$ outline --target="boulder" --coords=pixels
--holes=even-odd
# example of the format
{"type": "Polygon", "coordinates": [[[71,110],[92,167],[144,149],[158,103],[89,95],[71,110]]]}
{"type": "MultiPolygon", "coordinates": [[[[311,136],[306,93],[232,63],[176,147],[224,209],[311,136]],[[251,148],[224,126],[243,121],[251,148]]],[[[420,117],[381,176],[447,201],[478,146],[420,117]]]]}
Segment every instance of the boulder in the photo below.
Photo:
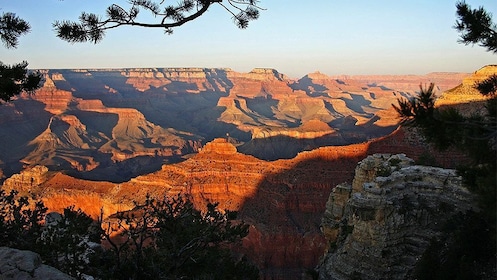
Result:
{"type": "Polygon", "coordinates": [[[5,247],[0,247],[0,279],[36,279],[43,280],[47,279],[56,280],[64,280],[75,279],[70,276],[50,266],[42,264],[40,256],[36,253],[29,251],[16,249],[5,247]]]}

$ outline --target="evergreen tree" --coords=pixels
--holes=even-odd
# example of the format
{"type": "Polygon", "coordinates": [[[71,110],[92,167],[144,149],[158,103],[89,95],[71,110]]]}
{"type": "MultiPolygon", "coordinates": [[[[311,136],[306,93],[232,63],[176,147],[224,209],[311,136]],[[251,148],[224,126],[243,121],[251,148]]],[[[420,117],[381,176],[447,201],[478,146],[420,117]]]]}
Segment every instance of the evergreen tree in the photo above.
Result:
{"type": "Polygon", "coordinates": [[[247,28],[249,22],[258,18],[261,8],[257,6],[258,0],[181,0],[177,4],[172,5],[165,1],[137,0],[131,0],[129,3],[129,9],[117,4],[113,4],[108,7],[104,17],[91,13],[83,12],[79,18],[79,22],[65,21],[56,21],[53,25],[56,31],[58,37],[71,43],[80,42],[91,42],[96,43],[102,40],[106,30],[112,29],[121,26],[135,26],[151,28],[163,28],[166,34],[171,34],[174,28],[196,19],[204,14],[212,5],[216,4],[222,7],[231,15],[234,22],[239,28],[247,28]],[[158,21],[151,22],[141,21],[138,16],[142,10],[151,13],[158,21]]]}
{"type": "Polygon", "coordinates": [[[8,48],[16,48],[18,45],[18,40],[20,36],[25,34],[30,31],[30,25],[24,20],[20,18],[13,13],[7,12],[9,13],[3,13],[0,19],[0,39],[4,44],[8,48]]]}
{"type": "Polygon", "coordinates": [[[45,218],[45,222],[41,236],[37,241],[36,247],[31,249],[39,253],[46,264],[56,268],[76,278],[82,278],[83,273],[87,273],[92,270],[89,259],[92,255],[101,253],[101,250],[96,250],[93,248],[99,248],[103,232],[94,220],[88,215],[81,210],[77,210],[72,206],[64,209],[62,214],[56,213],[50,213],[50,216],[45,218]]]}
{"type": "Polygon", "coordinates": [[[36,241],[40,238],[42,230],[42,222],[46,213],[47,209],[41,201],[36,201],[33,207],[29,198],[25,196],[18,196],[18,192],[14,190],[7,194],[4,190],[0,189],[0,246],[4,246],[24,250],[30,250],[36,247],[36,241]]]}
{"type": "MultiPolygon", "coordinates": [[[[496,238],[497,158],[497,116],[496,103],[497,75],[494,74],[473,86],[482,94],[487,96],[486,106],[476,114],[464,115],[454,108],[439,108],[434,106],[435,102],[434,83],[426,88],[422,88],[418,96],[409,100],[403,99],[398,99],[398,104],[393,106],[400,115],[402,124],[420,128],[425,137],[439,148],[444,149],[453,146],[464,152],[473,161],[468,165],[459,167],[459,171],[470,190],[478,196],[480,209],[477,214],[471,211],[461,216],[459,222],[448,221],[446,236],[435,238],[416,268],[416,278],[425,279],[478,279],[495,277],[496,238]]],[[[497,29],[490,14],[483,7],[473,9],[463,1],[456,4],[458,17],[455,27],[461,34],[460,42],[466,44],[478,44],[488,50],[497,54],[497,29]]]]}
{"type": "MultiPolygon", "coordinates": [[[[5,65],[0,60],[0,100],[9,101],[12,97],[21,93],[22,92],[30,92],[40,87],[41,76],[37,73],[27,71],[27,68],[28,63],[24,61],[20,63],[12,65],[5,65]]],[[[3,13],[0,19],[0,39],[4,44],[6,48],[16,48],[18,45],[19,37],[29,32],[30,30],[30,25],[24,20],[20,18],[13,13],[7,12],[9,13],[3,13]]]]}
{"type": "Polygon", "coordinates": [[[32,92],[40,87],[40,82],[42,78],[40,74],[36,72],[31,72],[27,69],[28,63],[24,61],[20,63],[12,65],[5,65],[0,60],[0,100],[6,101],[10,101],[12,97],[18,95],[23,92],[32,92]]]}
{"type": "Polygon", "coordinates": [[[487,50],[492,52],[497,53],[497,25],[492,22],[492,15],[483,8],[473,9],[463,1],[461,1],[456,4],[458,20],[457,19],[454,28],[460,32],[460,42],[466,44],[478,44],[483,47],[487,48],[487,50]]]}
{"type": "Polygon", "coordinates": [[[235,246],[248,234],[249,225],[235,219],[238,213],[226,210],[222,212],[217,209],[217,204],[209,204],[204,212],[197,210],[189,199],[180,195],[171,198],[155,199],[149,197],[130,211],[117,213],[106,222],[95,221],[82,211],[69,206],[61,214],[53,213],[46,215],[47,209],[42,202],[18,195],[15,190],[8,193],[0,189],[0,245],[39,253],[43,262],[79,279],[83,279],[85,274],[105,279],[259,279],[259,270],[243,256],[236,257],[230,249],[235,246]]]}

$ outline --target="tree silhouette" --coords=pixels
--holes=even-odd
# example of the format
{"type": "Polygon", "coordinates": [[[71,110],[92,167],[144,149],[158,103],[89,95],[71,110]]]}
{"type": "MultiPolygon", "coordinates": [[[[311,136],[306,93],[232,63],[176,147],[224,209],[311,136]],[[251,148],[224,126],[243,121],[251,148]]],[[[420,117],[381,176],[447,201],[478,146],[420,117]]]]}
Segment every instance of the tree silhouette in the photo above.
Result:
{"type": "Polygon", "coordinates": [[[82,211],[71,207],[65,208],[61,214],[53,213],[47,215],[47,210],[42,201],[19,195],[17,191],[6,192],[0,189],[0,245],[39,253],[44,263],[80,279],[84,274],[95,276],[99,279],[259,279],[259,270],[244,257],[236,257],[230,250],[231,246],[240,245],[241,239],[248,235],[249,225],[237,219],[237,213],[227,210],[219,211],[216,204],[209,204],[204,212],[196,209],[190,199],[181,195],[159,199],[149,197],[142,203],[137,203],[133,211],[119,212],[106,221],[95,221],[82,211]]]}
{"type": "Polygon", "coordinates": [[[18,40],[20,36],[29,32],[30,30],[30,26],[27,22],[22,19],[18,17],[13,13],[8,12],[1,15],[0,20],[0,39],[4,44],[8,48],[16,48],[18,44],[18,40]]]}
{"type": "Polygon", "coordinates": [[[83,12],[79,18],[79,22],[67,21],[56,21],[53,25],[59,38],[72,43],[79,42],[89,42],[97,43],[103,39],[105,31],[122,26],[135,26],[151,28],[163,28],[166,34],[171,34],[174,28],[180,26],[201,16],[214,4],[218,4],[231,14],[234,22],[239,28],[243,29],[247,27],[249,22],[258,18],[260,8],[256,3],[260,1],[252,0],[182,0],[175,5],[166,4],[164,0],[160,1],[140,0],[129,0],[130,7],[126,9],[122,5],[114,4],[110,5],[106,10],[106,16],[102,17],[92,13],[83,12]],[[139,15],[142,10],[150,13],[159,20],[155,22],[140,21],[139,15]]]}
{"type": "Polygon", "coordinates": [[[8,193],[1,189],[0,190],[0,246],[4,246],[27,250],[34,248],[41,235],[42,229],[41,221],[44,219],[47,209],[41,201],[36,201],[33,205],[28,197],[24,196],[19,196],[17,191],[12,190],[8,193]]]}
{"type": "Polygon", "coordinates": [[[207,210],[203,212],[196,209],[190,199],[181,195],[161,199],[147,198],[143,203],[137,204],[133,210],[115,214],[109,222],[103,224],[105,242],[110,249],[93,262],[104,265],[97,270],[104,274],[99,276],[104,279],[258,279],[258,269],[244,259],[235,259],[230,251],[229,246],[237,243],[248,234],[249,225],[236,220],[237,213],[226,210],[222,212],[217,209],[217,204],[208,204],[207,210]]]}
{"type": "MultiPolygon", "coordinates": [[[[452,146],[464,152],[473,161],[468,165],[459,167],[459,172],[472,192],[478,195],[480,212],[476,214],[470,212],[461,216],[461,220],[447,228],[447,235],[443,242],[435,238],[418,265],[415,278],[430,279],[477,279],[482,277],[486,273],[490,273],[487,277],[495,276],[496,235],[497,159],[497,91],[497,75],[493,74],[486,79],[475,84],[474,88],[487,98],[485,108],[471,115],[464,115],[452,107],[446,108],[435,107],[434,83],[426,88],[422,88],[418,96],[407,100],[398,98],[398,105],[391,104],[400,115],[402,124],[419,128],[427,140],[435,144],[438,148],[445,149],[452,146]]],[[[492,21],[491,15],[482,7],[473,9],[463,1],[456,4],[458,17],[455,27],[460,33],[460,42],[466,44],[478,44],[488,50],[497,54],[497,43],[496,26],[492,21]]]]}
{"type": "MultiPolygon", "coordinates": [[[[39,88],[41,79],[41,75],[33,72],[29,72],[27,68],[28,63],[24,61],[20,63],[12,65],[5,65],[0,60],[0,100],[9,101],[14,96],[19,94],[24,91],[29,92],[39,88]]],[[[30,25],[25,21],[17,16],[13,13],[7,12],[9,13],[3,13],[0,19],[0,39],[4,44],[6,48],[16,48],[18,45],[19,37],[30,32],[30,25]]]]}
{"type": "Polygon", "coordinates": [[[458,20],[457,19],[454,28],[460,32],[460,42],[466,44],[478,44],[483,47],[487,48],[487,50],[492,52],[497,53],[497,25],[492,22],[492,15],[483,8],[473,9],[463,1],[461,1],[456,4],[458,20]]]}
{"type": "Polygon", "coordinates": [[[28,63],[25,61],[17,64],[11,65],[6,65],[0,62],[0,99],[4,101],[10,101],[13,96],[18,95],[22,92],[31,92],[35,90],[40,87],[40,82],[42,78],[40,74],[35,72],[31,72],[27,69],[28,63]]]}

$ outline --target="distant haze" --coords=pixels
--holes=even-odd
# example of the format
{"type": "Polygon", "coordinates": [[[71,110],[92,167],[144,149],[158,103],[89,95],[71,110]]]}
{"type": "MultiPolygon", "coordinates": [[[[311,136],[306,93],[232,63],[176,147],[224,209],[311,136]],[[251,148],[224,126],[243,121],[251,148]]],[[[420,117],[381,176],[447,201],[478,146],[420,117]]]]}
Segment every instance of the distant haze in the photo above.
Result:
{"type": "MultiPolygon", "coordinates": [[[[164,35],[163,30],[139,28],[119,28],[108,32],[104,41],[98,44],[70,44],[55,37],[51,23],[56,20],[76,20],[82,11],[104,14],[106,7],[113,2],[125,5],[125,1],[110,1],[0,0],[2,12],[13,12],[31,23],[33,32],[21,38],[19,48],[13,50],[0,48],[0,61],[8,64],[27,60],[31,69],[63,68],[181,67],[228,67],[241,72],[247,72],[256,67],[267,67],[274,68],[291,77],[301,77],[306,74],[318,70],[328,75],[347,74],[426,74],[432,72],[472,72],[485,65],[495,63],[497,57],[478,46],[466,46],[458,43],[458,33],[453,28],[456,18],[455,0],[434,1],[430,0],[410,1],[365,1],[339,1],[321,0],[309,2],[290,0],[262,0],[259,4],[263,9],[260,19],[251,23],[248,29],[240,30],[232,23],[231,16],[216,4],[202,17],[174,30],[174,35],[164,35]]],[[[482,6],[497,16],[497,0],[468,1],[472,8],[482,6]]]]}

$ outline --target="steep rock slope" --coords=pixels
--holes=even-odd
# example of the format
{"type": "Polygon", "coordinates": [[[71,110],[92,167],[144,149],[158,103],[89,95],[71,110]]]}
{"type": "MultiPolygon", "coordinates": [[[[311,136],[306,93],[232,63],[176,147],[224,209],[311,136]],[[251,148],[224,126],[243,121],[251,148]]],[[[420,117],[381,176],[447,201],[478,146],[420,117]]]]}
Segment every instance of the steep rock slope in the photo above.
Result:
{"type": "Polygon", "coordinates": [[[357,166],[352,184],[339,184],[330,195],[322,221],[323,231],[331,245],[328,252],[321,262],[319,270],[319,279],[408,279],[417,263],[433,238],[441,235],[444,227],[450,218],[475,208],[475,198],[462,184],[462,178],[456,175],[455,170],[424,166],[413,165],[413,160],[402,155],[374,154],[359,162],[357,166]]]}
{"type": "MultiPolygon", "coordinates": [[[[4,144],[0,149],[0,168],[5,176],[19,172],[23,166],[45,165],[52,170],[70,170],[72,175],[82,178],[122,182],[138,175],[158,170],[163,163],[179,161],[181,156],[195,152],[207,141],[228,135],[239,151],[264,159],[292,158],[299,152],[329,145],[343,145],[362,142],[391,133],[397,125],[396,115],[390,105],[400,95],[408,96],[414,92],[380,86],[380,76],[371,79],[379,79],[376,84],[369,79],[333,78],[320,73],[311,73],[298,80],[291,79],[273,69],[255,69],[248,73],[239,73],[229,69],[189,68],[131,68],[127,69],[108,69],[42,70],[45,80],[43,87],[31,95],[22,95],[12,102],[2,105],[0,112],[0,136],[4,144]]],[[[445,74],[447,81],[460,84],[461,74],[445,74]]],[[[416,75],[406,83],[418,83],[416,75]]]]}
{"type": "Polygon", "coordinates": [[[355,165],[368,154],[391,152],[396,153],[404,152],[416,159],[427,153],[432,154],[441,164],[452,166],[463,159],[454,154],[436,154],[412,132],[399,129],[390,135],[367,143],[336,147],[330,146],[300,153],[295,158],[268,162],[237,152],[235,146],[226,139],[217,139],[206,144],[199,153],[180,163],[163,165],[160,170],[121,183],[99,182],[77,179],[59,172],[54,172],[42,167],[27,170],[5,181],[2,188],[6,190],[17,189],[25,194],[38,195],[52,211],[60,211],[65,207],[74,205],[96,218],[102,209],[105,217],[117,212],[133,208],[133,201],[143,200],[147,194],[159,197],[165,194],[173,195],[179,192],[190,194],[198,208],[202,208],[209,202],[219,202],[221,209],[238,210],[241,218],[251,224],[250,233],[239,250],[255,262],[261,269],[266,277],[274,279],[300,279],[305,270],[315,268],[327,245],[320,231],[320,223],[330,191],[341,182],[352,181],[355,165]]]}

